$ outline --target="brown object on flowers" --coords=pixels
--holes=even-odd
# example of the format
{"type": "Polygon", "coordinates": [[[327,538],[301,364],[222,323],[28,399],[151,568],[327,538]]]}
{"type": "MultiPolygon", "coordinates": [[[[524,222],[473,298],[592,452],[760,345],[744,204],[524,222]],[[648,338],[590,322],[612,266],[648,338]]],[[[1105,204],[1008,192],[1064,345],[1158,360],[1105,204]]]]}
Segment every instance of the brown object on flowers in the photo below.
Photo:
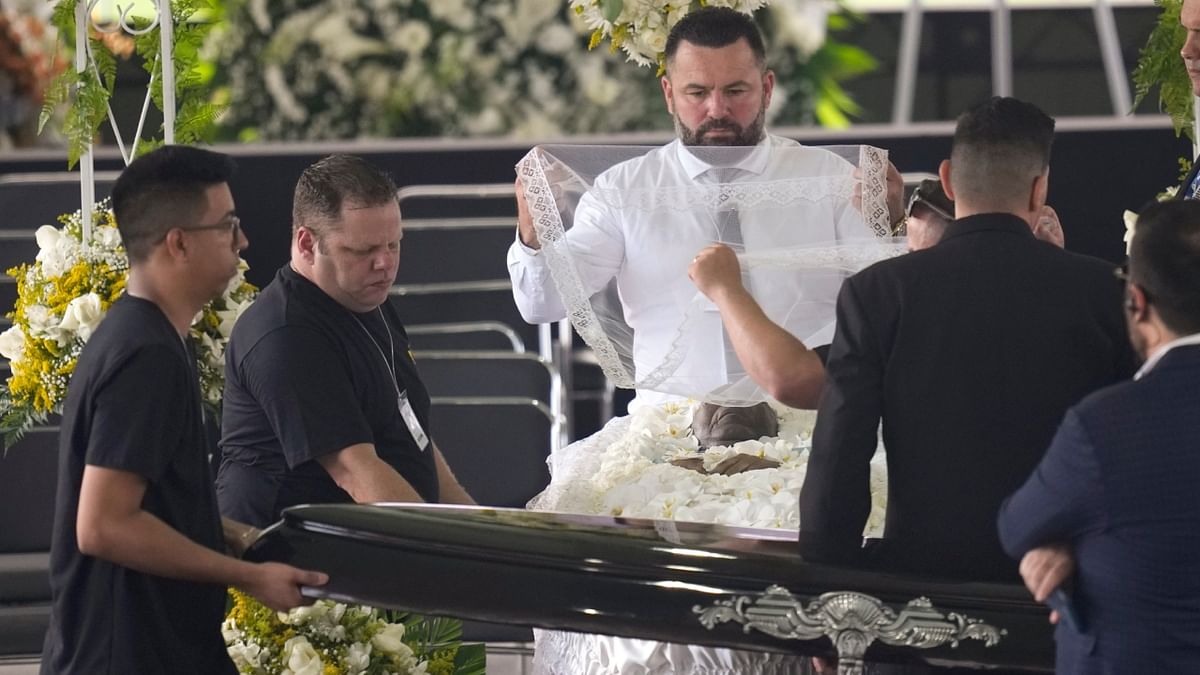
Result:
{"type": "Polygon", "coordinates": [[[692,430],[702,448],[731,444],[747,440],[753,440],[766,436],[775,436],[778,432],[778,416],[766,402],[747,407],[731,407],[705,402],[699,405],[693,415],[692,430]]]}

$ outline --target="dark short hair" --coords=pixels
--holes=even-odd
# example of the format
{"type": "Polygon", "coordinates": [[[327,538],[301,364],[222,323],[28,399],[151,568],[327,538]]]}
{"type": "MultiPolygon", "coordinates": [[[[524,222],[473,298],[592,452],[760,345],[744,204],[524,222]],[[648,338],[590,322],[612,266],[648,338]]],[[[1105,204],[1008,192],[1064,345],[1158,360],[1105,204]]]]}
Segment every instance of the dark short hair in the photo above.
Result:
{"type": "Polygon", "coordinates": [[[967,111],[958,118],[951,156],[951,183],[957,198],[985,207],[1005,205],[1026,197],[1032,180],[1046,171],[1049,165],[1055,121],[1035,106],[1011,97],[992,97],[986,102],[967,111]]]}
{"type": "Polygon", "coordinates": [[[924,179],[919,183],[910,196],[907,209],[907,215],[912,215],[914,208],[922,206],[938,216],[948,221],[954,220],[954,203],[945,192],[939,179],[924,179]]]}
{"type": "Polygon", "coordinates": [[[184,145],[168,145],[156,149],[136,159],[126,167],[117,180],[111,194],[112,206],[124,247],[131,262],[141,262],[148,258],[155,245],[163,240],[170,229],[199,224],[197,220],[207,207],[206,190],[212,186],[228,182],[235,170],[235,163],[230,156],[208,150],[184,145]]]}
{"type": "Polygon", "coordinates": [[[1142,288],[1148,299],[1168,329],[1180,336],[1200,332],[1200,202],[1192,200],[1175,200],[1148,205],[1138,216],[1129,254],[1129,273],[1131,282],[1142,288]]]}
{"type": "Polygon", "coordinates": [[[728,7],[705,7],[690,12],[673,26],[668,36],[664,51],[667,64],[672,63],[681,42],[688,42],[695,45],[708,48],[719,48],[733,44],[742,39],[746,40],[760,67],[765,67],[766,57],[765,45],[761,32],[751,16],[728,7]]]}
{"type": "Polygon", "coordinates": [[[320,160],[304,170],[296,186],[293,205],[293,229],[305,227],[313,231],[319,240],[328,232],[339,229],[343,206],[348,205],[355,208],[371,208],[397,202],[397,189],[389,175],[360,157],[346,154],[334,154],[320,160]]]}

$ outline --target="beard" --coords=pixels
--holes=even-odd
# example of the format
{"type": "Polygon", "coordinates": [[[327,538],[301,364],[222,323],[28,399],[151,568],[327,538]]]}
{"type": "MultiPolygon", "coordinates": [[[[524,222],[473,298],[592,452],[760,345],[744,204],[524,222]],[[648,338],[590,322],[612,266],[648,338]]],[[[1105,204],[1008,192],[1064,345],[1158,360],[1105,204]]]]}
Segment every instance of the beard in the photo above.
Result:
{"type": "Polygon", "coordinates": [[[707,119],[695,129],[688,128],[677,114],[673,115],[677,137],[687,146],[755,146],[764,138],[765,117],[765,99],[757,116],[744,128],[731,119],[707,119]],[[707,134],[714,130],[727,130],[733,133],[728,136],[711,138],[707,134]]]}

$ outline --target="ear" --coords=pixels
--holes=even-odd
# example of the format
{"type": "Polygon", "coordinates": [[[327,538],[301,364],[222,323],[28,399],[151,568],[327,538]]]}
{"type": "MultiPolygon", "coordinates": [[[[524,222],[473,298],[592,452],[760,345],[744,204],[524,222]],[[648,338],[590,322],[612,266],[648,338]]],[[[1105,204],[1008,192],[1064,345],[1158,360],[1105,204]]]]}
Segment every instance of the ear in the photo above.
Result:
{"type": "Polygon", "coordinates": [[[950,200],[955,201],[956,199],[950,178],[951,174],[951,162],[948,158],[939,163],[938,171],[938,175],[944,192],[950,200]]]}
{"type": "Polygon", "coordinates": [[[673,89],[669,77],[669,73],[660,78],[660,82],[668,112],[673,115],[675,114],[673,103],[673,89]]]}
{"type": "Polygon", "coordinates": [[[767,69],[764,74],[763,80],[764,96],[764,108],[769,107],[775,83],[775,76],[772,70],[767,69]]]}
{"type": "Polygon", "coordinates": [[[170,259],[186,258],[187,254],[187,239],[183,230],[177,228],[169,230],[163,241],[163,249],[167,254],[170,259]]]}
{"type": "Polygon", "coordinates": [[[1145,294],[1142,288],[1132,283],[1126,285],[1125,300],[1125,309],[1130,316],[1130,322],[1140,322],[1147,318],[1148,308],[1145,294]]]}
{"type": "Polygon", "coordinates": [[[1048,177],[1049,169],[1034,178],[1030,195],[1029,211],[1033,212],[1038,212],[1046,202],[1048,195],[1048,177]]]}
{"type": "Polygon", "coordinates": [[[315,254],[315,250],[318,244],[314,232],[305,226],[301,226],[296,229],[294,236],[295,246],[299,252],[304,261],[311,264],[315,254]]]}

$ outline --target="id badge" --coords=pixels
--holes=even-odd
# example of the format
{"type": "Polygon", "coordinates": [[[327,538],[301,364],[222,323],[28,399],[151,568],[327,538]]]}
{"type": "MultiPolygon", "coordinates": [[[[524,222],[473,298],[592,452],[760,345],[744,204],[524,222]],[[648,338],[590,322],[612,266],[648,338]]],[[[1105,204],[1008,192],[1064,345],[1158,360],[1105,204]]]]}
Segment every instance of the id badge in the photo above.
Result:
{"type": "Polygon", "coordinates": [[[429,444],[429,440],[422,428],[408,399],[407,392],[404,392],[399,395],[398,402],[399,411],[412,437],[421,451],[425,451],[429,444]]]}

